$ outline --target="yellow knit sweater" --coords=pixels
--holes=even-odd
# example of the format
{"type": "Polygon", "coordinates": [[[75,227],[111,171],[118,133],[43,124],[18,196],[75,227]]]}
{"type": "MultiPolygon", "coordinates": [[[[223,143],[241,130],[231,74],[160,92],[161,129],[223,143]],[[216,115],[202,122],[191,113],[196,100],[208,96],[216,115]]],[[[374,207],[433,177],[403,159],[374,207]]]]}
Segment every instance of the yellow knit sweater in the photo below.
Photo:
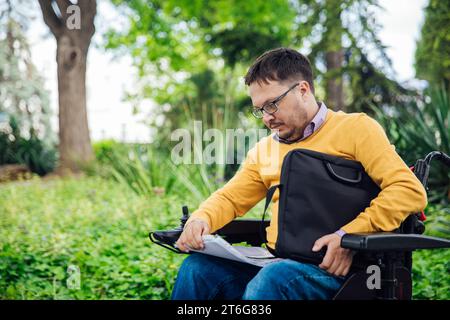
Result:
{"type": "MultiPolygon", "coordinates": [[[[379,185],[381,191],[366,210],[362,212],[352,221],[341,228],[347,233],[385,231],[395,230],[409,214],[423,210],[427,204],[426,192],[419,181],[408,167],[395,151],[395,147],[391,145],[381,126],[374,120],[363,113],[348,114],[340,111],[336,113],[329,108],[325,121],[321,127],[305,140],[290,144],[284,144],[274,140],[272,135],[261,139],[248,153],[246,159],[237,173],[226,185],[212,194],[192,215],[189,220],[196,218],[204,219],[209,225],[212,233],[219,229],[237,217],[241,217],[265,197],[268,188],[279,183],[282,162],[285,156],[290,150],[298,148],[309,149],[361,162],[369,176],[379,185]]],[[[279,195],[277,190],[273,198],[271,225],[266,229],[268,244],[273,250],[277,239],[278,205],[279,195]]]]}

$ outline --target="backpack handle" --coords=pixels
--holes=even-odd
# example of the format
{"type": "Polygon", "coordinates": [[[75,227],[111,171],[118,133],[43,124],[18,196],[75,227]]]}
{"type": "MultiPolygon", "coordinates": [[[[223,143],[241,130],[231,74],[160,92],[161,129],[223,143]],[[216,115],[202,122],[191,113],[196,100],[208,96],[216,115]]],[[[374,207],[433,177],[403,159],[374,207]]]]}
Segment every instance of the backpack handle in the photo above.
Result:
{"type": "Polygon", "coordinates": [[[341,176],[336,173],[329,162],[326,162],[326,168],[327,168],[329,173],[338,180],[348,183],[356,184],[361,182],[362,180],[362,175],[361,171],[358,171],[358,175],[356,179],[352,179],[344,177],[341,176]]]}

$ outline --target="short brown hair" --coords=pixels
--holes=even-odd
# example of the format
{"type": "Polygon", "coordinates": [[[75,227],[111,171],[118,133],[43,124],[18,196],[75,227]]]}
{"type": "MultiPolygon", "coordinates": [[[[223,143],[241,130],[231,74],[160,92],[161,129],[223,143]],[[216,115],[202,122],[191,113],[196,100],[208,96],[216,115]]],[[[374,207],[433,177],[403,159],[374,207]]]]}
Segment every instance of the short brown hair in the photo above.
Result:
{"type": "Polygon", "coordinates": [[[281,81],[301,79],[308,82],[312,92],[314,95],[313,72],[308,58],[297,51],[289,48],[277,48],[267,51],[258,57],[248,71],[245,77],[245,84],[249,85],[255,82],[259,83],[263,82],[267,83],[269,80],[276,81],[281,81]]]}

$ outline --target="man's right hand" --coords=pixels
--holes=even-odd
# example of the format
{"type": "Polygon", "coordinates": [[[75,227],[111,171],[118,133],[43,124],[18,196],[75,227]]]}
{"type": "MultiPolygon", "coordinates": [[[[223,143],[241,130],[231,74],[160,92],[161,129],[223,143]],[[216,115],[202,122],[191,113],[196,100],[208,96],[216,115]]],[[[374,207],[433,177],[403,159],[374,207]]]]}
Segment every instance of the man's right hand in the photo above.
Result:
{"type": "Polygon", "coordinates": [[[208,235],[210,232],[210,228],[207,222],[201,219],[193,219],[186,224],[182,233],[176,243],[176,246],[182,251],[187,252],[191,249],[201,250],[204,246],[202,238],[203,235],[208,235]]]}

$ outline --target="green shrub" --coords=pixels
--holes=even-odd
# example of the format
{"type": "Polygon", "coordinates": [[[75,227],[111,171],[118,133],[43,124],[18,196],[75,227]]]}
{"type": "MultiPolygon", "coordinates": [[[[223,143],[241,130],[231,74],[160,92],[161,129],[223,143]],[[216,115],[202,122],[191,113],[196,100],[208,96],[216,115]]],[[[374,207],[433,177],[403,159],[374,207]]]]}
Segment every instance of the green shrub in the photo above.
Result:
{"type": "MultiPolygon", "coordinates": [[[[438,249],[436,250],[421,250],[413,253],[413,299],[450,299],[450,249],[438,249]]],[[[425,222],[426,228],[426,235],[450,239],[450,215],[449,209],[441,206],[429,206],[426,211],[427,219],[425,222]]]]}
{"type": "Polygon", "coordinates": [[[103,140],[93,143],[93,150],[95,155],[95,159],[102,164],[109,164],[110,161],[109,158],[113,153],[117,153],[122,155],[126,155],[130,147],[124,144],[111,139],[107,140],[103,140]]]}
{"type": "Polygon", "coordinates": [[[56,165],[57,161],[57,154],[56,149],[52,148],[46,147],[42,141],[35,137],[31,137],[30,139],[19,139],[17,143],[16,158],[20,164],[21,163],[26,164],[31,171],[41,176],[53,171],[56,165]]]}
{"type": "Polygon", "coordinates": [[[450,250],[446,249],[437,249],[435,250],[424,250],[413,252],[413,299],[431,299],[450,300],[450,250]]]}
{"type": "MultiPolygon", "coordinates": [[[[450,119],[450,103],[447,91],[444,89],[438,89],[434,88],[426,91],[423,97],[417,97],[398,106],[392,109],[382,109],[374,108],[377,120],[383,125],[392,143],[396,146],[396,150],[408,164],[414,165],[415,161],[424,157],[431,151],[441,151],[450,155],[450,131],[449,127],[450,119]]],[[[431,203],[448,203],[448,199],[450,184],[450,172],[448,168],[437,162],[432,162],[429,183],[430,188],[429,199],[431,203]]]]}
{"type": "Polygon", "coordinates": [[[171,194],[174,189],[176,179],[169,169],[167,163],[150,148],[139,147],[135,147],[134,150],[130,150],[126,155],[116,152],[108,154],[109,163],[111,167],[110,173],[115,180],[127,186],[138,195],[149,196],[156,194],[171,194]]]}
{"type": "Polygon", "coordinates": [[[13,117],[9,123],[11,132],[0,132],[0,165],[5,164],[25,164],[33,172],[41,176],[42,176],[54,170],[57,162],[57,152],[55,147],[48,145],[42,140],[33,135],[28,138],[21,137],[17,124],[13,117]]]}
{"type": "Polygon", "coordinates": [[[127,186],[139,195],[150,196],[155,193],[174,194],[182,195],[189,194],[195,199],[196,203],[200,203],[225,183],[223,179],[223,172],[219,172],[213,173],[215,168],[205,164],[177,165],[173,164],[170,159],[165,159],[158,154],[155,150],[150,147],[136,147],[125,154],[114,152],[109,153],[107,157],[109,161],[110,170],[108,172],[115,180],[127,186]]]}

